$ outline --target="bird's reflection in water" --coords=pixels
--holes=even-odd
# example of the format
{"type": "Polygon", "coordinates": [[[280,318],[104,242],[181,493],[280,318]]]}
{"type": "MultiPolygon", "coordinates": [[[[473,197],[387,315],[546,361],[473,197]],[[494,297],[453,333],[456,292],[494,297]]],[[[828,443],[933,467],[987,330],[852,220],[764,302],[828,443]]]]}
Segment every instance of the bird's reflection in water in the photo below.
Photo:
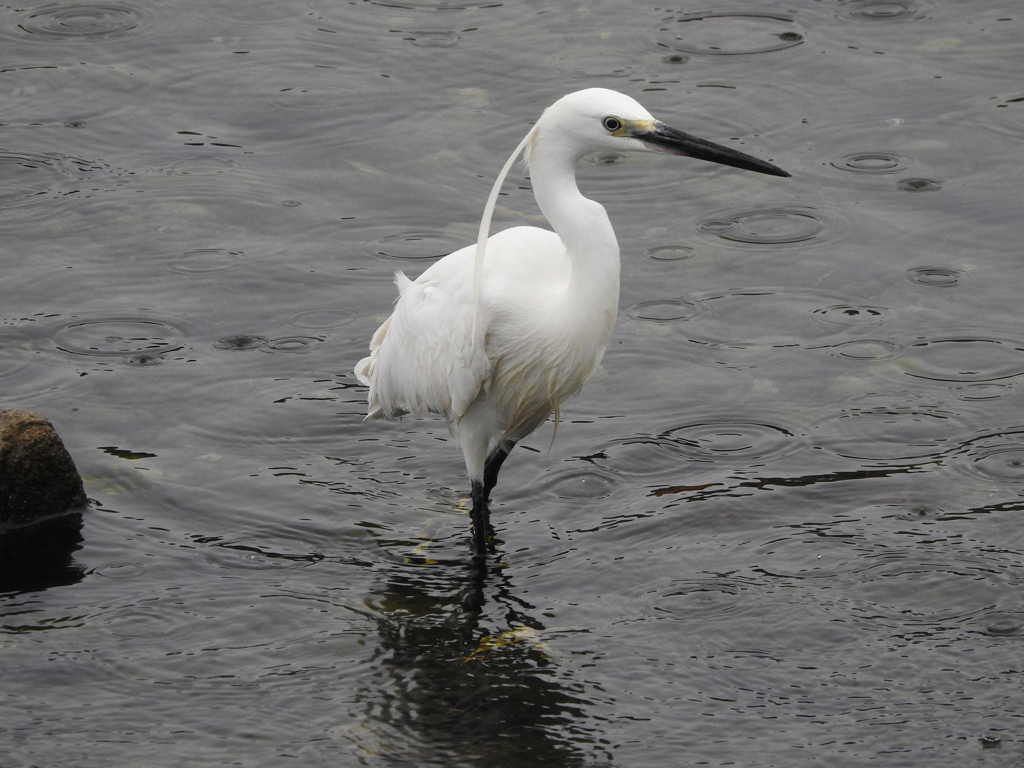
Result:
{"type": "Polygon", "coordinates": [[[544,626],[529,614],[535,608],[517,596],[502,566],[492,561],[485,571],[465,560],[442,562],[418,560],[395,568],[380,591],[367,602],[378,621],[380,636],[379,689],[366,692],[366,713],[401,743],[377,743],[378,758],[387,753],[398,764],[461,766],[568,766],[611,765],[595,722],[585,711],[589,705],[583,686],[558,669],[556,658],[542,641],[544,626]]]}

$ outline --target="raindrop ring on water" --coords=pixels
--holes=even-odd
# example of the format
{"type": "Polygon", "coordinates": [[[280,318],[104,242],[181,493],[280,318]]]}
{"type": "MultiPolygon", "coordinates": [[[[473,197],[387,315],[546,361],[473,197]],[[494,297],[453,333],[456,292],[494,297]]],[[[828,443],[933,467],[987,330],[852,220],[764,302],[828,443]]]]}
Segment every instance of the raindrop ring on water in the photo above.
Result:
{"type": "Polygon", "coordinates": [[[304,310],[289,316],[286,321],[291,326],[302,329],[315,330],[325,330],[340,327],[353,322],[354,318],[353,314],[344,310],[330,308],[304,310]]]}
{"type": "Polygon", "coordinates": [[[725,216],[707,219],[699,223],[700,230],[729,241],[754,244],[788,244],[801,242],[813,239],[819,235],[825,226],[810,207],[765,207],[747,210],[725,216]]]}
{"type": "Polygon", "coordinates": [[[674,450],[686,457],[700,461],[741,461],[762,460],[795,450],[802,444],[795,434],[780,426],[755,422],[733,421],[725,419],[690,424],[674,428],[662,433],[659,438],[672,441],[674,450]]]}
{"type": "Polygon", "coordinates": [[[168,271],[183,274],[190,274],[211,273],[232,270],[242,266],[246,260],[244,252],[217,248],[190,251],[173,257],[163,268],[168,271]]]}
{"type": "Polygon", "coordinates": [[[958,285],[963,274],[961,270],[951,268],[922,266],[909,269],[907,273],[910,281],[921,285],[934,288],[948,288],[958,285]]]}
{"type": "Polygon", "coordinates": [[[845,327],[856,327],[880,325],[885,321],[888,309],[880,307],[848,305],[837,305],[829,307],[813,310],[812,314],[814,318],[830,325],[845,327]]]}
{"type": "Polygon", "coordinates": [[[924,178],[909,178],[901,180],[897,183],[897,187],[901,190],[911,192],[920,192],[935,191],[941,189],[941,182],[924,178]]]}
{"type": "Polygon", "coordinates": [[[977,337],[963,336],[922,339],[912,344],[906,357],[906,374],[916,378],[944,382],[970,383],[999,381],[1016,377],[1024,374],[1024,342],[983,336],[979,334],[977,337]]]}
{"type": "Polygon", "coordinates": [[[263,337],[251,335],[236,335],[223,338],[214,343],[215,348],[224,350],[245,351],[259,349],[270,343],[269,340],[263,337]]]}
{"type": "Polygon", "coordinates": [[[883,340],[864,339],[844,342],[828,347],[829,351],[836,356],[848,359],[862,361],[877,361],[893,359],[900,353],[901,347],[897,343],[883,340]]]}
{"type": "Polygon", "coordinates": [[[668,16],[663,22],[659,45],[679,52],[702,55],[738,55],[764,53],[783,50],[797,46],[804,42],[804,34],[795,28],[794,20],[785,16],[759,13],[725,13],[703,12],[668,16]]]}
{"type": "Polygon", "coordinates": [[[871,151],[853,153],[830,161],[830,165],[840,170],[864,174],[890,174],[904,170],[908,167],[909,161],[899,153],[887,151],[871,151]]]}
{"type": "Polygon", "coordinates": [[[634,305],[627,310],[627,315],[636,320],[660,323],[666,323],[692,319],[698,312],[696,305],[683,299],[648,300],[634,305]]]}
{"type": "Polygon", "coordinates": [[[445,233],[425,231],[410,232],[383,236],[366,244],[366,249],[374,256],[407,260],[428,260],[442,257],[462,247],[465,243],[445,233]]]}
{"type": "Polygon", "coordinates": [[[39,38],[65,41],[76,39],[109,38],[128,34],[139,26],[138,10],[122,5],[82,4],[52,6],[34,10],[18,27],[25,32],[39,38]]]}
{"type": "Polygon", "coordinates": [[[1018,427],[1000,432],[985,434],[971,438],[962,444],[964,451],[958,454],[955,465],[969,474],[989,482],[994,480],[1004,483],[1024,484],[1024,429],[1018,427]]]}
{"type": "Polygon", "coordinates": [[[910,0],[848,0],[844,3],[847,17],[858,21],[877,22],[902,22],[920,18],[924,15],[915,3],[910,0]]]}
{"type": "Polygon", "coordinates": [[[124,356],[141,355],[156,356],[180,349],[184,346],[184,339],[179,331],[163,321],[145,318],[125,316],[82,320],[71,323],[58,331],[55,336],[56,346],[61,350],[75,354],[93,356],[124,356]]]}
{"type": "Polygon", "coordinates": [[[285,337],[271,340],[265,345],[261,347],[261,351],[268,352],[299,354],[307,353],[313,350],[313,348],[323,342],[323,338],[294,336],[295,337],[285,337]]]}
{"type": "Polygon", "coordinates": [[[650,258],[657,261],[679,261],[691,258],[695,255],[694,249],[687,246],[677,245],[667,245],[653,248],[647,250],[646,255],[650,258]]]}
{"type": "Polygon", "coordinates": [[[612,494],[616,486],[616,480],[603,473],[589,470],[575,470],[559,473],[547,484],[546,490],[558,498],[565,499],[591,499],[604,498],[612,494]]]}

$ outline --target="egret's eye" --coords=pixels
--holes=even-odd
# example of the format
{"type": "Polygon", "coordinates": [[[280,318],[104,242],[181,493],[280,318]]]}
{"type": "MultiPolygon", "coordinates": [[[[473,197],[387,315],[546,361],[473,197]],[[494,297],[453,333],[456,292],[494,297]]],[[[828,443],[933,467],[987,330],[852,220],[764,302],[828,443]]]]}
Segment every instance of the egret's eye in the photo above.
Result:
{"type": "Polygon", "coordinates": [[[608,116],[603,119],[602,122],[603,127],[609,132],[614,133],[622,129],[623,125],[621,120],[612,116],[608,116]]]}

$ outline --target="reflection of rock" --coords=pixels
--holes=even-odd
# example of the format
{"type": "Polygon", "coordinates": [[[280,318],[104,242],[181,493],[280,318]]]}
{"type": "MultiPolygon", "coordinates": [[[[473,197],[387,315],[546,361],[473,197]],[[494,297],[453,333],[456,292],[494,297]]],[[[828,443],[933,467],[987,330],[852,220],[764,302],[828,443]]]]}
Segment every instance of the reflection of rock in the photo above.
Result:
{"type": "Polygon", "coordinates": [[[86,503],[83,484],[72,459],[49,421],[38,414],[25,410],[0,410],[0,531],[22,526],[61,514],[86,503]]]}
{"type": "Polygon", "coordinates": [[[73,553],[80,548],[83,518],[79,512],[50,519],[0,534],[0,593],[34,591],[78,583],[83,578],[84,568],[74,562],[73,553]]]}

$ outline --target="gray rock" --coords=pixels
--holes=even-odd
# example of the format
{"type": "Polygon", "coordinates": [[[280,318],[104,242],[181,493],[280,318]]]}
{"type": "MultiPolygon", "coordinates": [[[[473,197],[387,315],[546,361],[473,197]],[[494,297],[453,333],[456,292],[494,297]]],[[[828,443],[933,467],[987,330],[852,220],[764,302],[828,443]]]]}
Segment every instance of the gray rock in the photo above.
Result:
{"type": "Polygon", "coordinates": [[[59,515],[86,504],[86,498],[81,478],[63,443],[48,420],[36,413],[26,410],[0,410],[0,531],[23,526],[59,515]]]}

